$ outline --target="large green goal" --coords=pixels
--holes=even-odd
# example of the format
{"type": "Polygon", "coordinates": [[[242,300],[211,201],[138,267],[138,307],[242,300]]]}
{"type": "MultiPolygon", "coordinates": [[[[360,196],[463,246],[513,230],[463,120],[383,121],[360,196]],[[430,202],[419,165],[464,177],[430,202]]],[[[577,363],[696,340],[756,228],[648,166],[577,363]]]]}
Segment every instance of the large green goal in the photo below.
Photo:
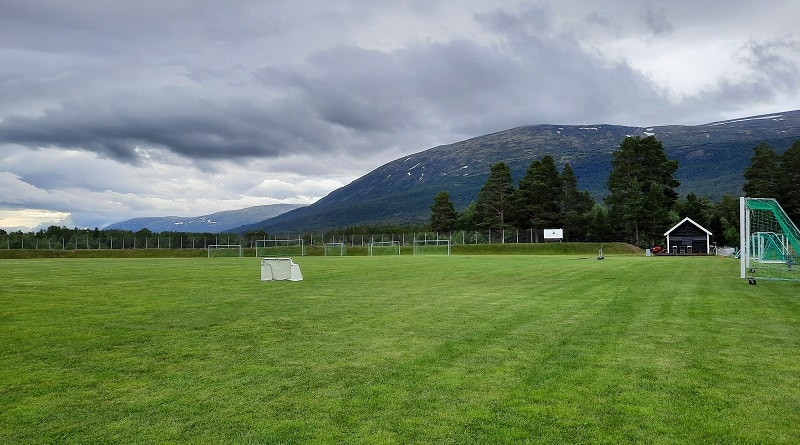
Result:
{"type": "Polygon", "coordinates": [[[749,279],[750,284],[755,284],[757,279],[774,280],[787,280],[800,281],[800,270],[792,266],[797,262],[800,249],[800,231],[776,200],[772,198],[749,198],[741,197],[740,202],[740,277],[749,279]]]}

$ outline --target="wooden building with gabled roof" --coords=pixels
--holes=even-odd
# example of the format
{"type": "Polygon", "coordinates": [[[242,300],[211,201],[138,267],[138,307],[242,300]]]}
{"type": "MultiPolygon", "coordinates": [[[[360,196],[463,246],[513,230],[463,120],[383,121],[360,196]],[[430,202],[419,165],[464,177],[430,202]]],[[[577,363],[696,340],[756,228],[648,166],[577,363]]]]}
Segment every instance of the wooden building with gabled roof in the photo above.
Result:
{"type": "Polygon", "coordinates": [[[710,237],[712,233],[688,217],[687,217],[663,234],[666,238],[666,253],[671,254],[708,254],[710,251],[710,237]]]}

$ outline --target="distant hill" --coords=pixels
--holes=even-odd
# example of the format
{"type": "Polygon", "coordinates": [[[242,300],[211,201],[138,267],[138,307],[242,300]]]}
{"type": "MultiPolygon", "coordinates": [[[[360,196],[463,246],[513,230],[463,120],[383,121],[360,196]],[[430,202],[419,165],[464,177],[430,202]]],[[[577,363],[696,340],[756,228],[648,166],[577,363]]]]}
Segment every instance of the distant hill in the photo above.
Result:
{"type": "Polygon", "coordinates": [[[131,219],[109,225],[104,229],[138,231],[145,228],[156,233],[168,231],[174,232],[209,233],[233,232],[233,230],[243,225],[263,221],[304,206],[297,204],[275,204],[250,207],[245,209],[225,211],[200,216],[188,217],[169,216],[165,217],[144,217],[131,219]]]}
{"type": "Polygon", "coordinates": [[[273,233],[331,229],[362,225],[383,225],[427,223],[430,215],[430,207],[437,192],[447,190],[459,211],[474,200],[488,176],[490,165],[503,160],[510,166],[515,182],[520,179],[532,161],[548,154],[553,156],[559,166],[569,162],[577,175],[579,190],[589,190],[598,202],[608,193],[605,186],[610,170],[611,153],[618,148],[625,137],[654,135],[664,146],[667,156],[680,162],[675,177],[682,182],[678,191],[682,197],[691,191],[715,200],[725,194],[740,195],[743,182],[742,172],[750,164],[754,146],[764,142],[780,153],[800,138],[800,110],[690,126],[633,127],[603,124],[591,125],[540,125],[519,127],[447,145],[439,146],[392,161],[330,194],[311,205],[291,211],[265,221],[240,227],[237,232],[260,229],[273,233]]]}

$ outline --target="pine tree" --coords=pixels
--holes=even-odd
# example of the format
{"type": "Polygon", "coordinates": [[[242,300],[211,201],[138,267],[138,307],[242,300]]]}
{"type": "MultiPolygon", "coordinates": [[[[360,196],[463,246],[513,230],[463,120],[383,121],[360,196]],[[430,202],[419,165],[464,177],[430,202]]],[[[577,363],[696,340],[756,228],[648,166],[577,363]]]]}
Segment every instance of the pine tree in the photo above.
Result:
{"type": "Polygon", "coordinates": [[[754,153],[751,159],[751,165],[745,169],[744,174],[745,182],[743,186],[743,190],[747,197],[775,198],[779,195],[780,191],[779,183],[780,175],[779,163],[780,159],[769,145],[764,142],[754,148],[754,153]]]}
{"type": "Polygon", "coordinates": [[[730,195],[726,194],[717,202],[711,208],[711,214],[707,227],[712,233],[712,238],[717,245],[732,246],[738,246],[739,242],[739,233],[738,235],[739,221],[738,215],[739,207],[739,200],[730,195]]]}
{"type": "Polygon", "coordinates": [[[503,161],[490,166],[490,174],[480,191],[476,203],[476,226],[483,229],[493,229],[498,230],[506,228],[509,221],[510,212],[512,207],[511,201],[514,191],[513,182],[510,169],[503,161]]]}
{"type": "Polygon", "coordinates": [[[674,189],[681,184],[672,176],[678,167],[678,162],[668,159],[661,143],[653,136],[644,137],[628,137],[621,143],[620,148],[612,153],[612,170],[606,185],[611,194],[604,199],[609,208],[609,217],[629,239],[639,243],[645,238],[649,245],[668,228],[668,212],[673,208],[678,196],[674,189]]]}
{"type": "Polygon", "coordinates": [[[779,163],[779,174],[778,181],[779,194],[776,196],[784,209],[794,222],[800,222],[800,140],[798,140],[786,151],[781,155],[779,163]]]}
{"type": "Polygon", "coordinates": [[[455,209],[454,204],[451,200],[449,192],[445,191],[441,191],[435,196],[433,205],[430,207],[432,213],[430,223],[432,230],[438,232],[451,232],[455,228],[458,218],[458,214],[455,209]]]}
{"type": "Polygon", "coordinates": [[[523,178],[519,182],[519,186],[514,195],[514,213],[517,227],[526,228],[543,229],[549,227],[560,227],[560,213],[562,192],[561,187],[561,179],[552,156],[546,155],[540,161],[536,160],[531,163],[523,178]]]}
{"type": "Polygon", "coordinates": [[[577,178],[569,163],[566,163],[560,176],[560,180],[562,187],[561,195],[560,218],[564,231],[565,240],[569,240],[584,236],[589,232],[590,213],[595,203],[588,191],[579,192],[577,188],[577,178]]]}
{"type": "Polygon", "coordinates": [[[688,217],[707,228],[709,224],[712,205],[710,200],[707,198],[699,198],[694,192],[690,192],[686,195],[686,199],[676,203],[676,208],[679,220],[688,217]]]}

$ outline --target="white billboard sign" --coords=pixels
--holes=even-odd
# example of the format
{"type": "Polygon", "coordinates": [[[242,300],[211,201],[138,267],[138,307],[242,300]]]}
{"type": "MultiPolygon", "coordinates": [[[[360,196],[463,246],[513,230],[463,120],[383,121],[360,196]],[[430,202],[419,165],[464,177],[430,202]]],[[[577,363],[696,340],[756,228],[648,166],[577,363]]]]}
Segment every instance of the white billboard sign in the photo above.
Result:
{"type": "Polygon", "coordinates": [[[563,238],[563,229],[545,229],[544,232],[544,239],[547,240],[562,240],[563,238]]]}

